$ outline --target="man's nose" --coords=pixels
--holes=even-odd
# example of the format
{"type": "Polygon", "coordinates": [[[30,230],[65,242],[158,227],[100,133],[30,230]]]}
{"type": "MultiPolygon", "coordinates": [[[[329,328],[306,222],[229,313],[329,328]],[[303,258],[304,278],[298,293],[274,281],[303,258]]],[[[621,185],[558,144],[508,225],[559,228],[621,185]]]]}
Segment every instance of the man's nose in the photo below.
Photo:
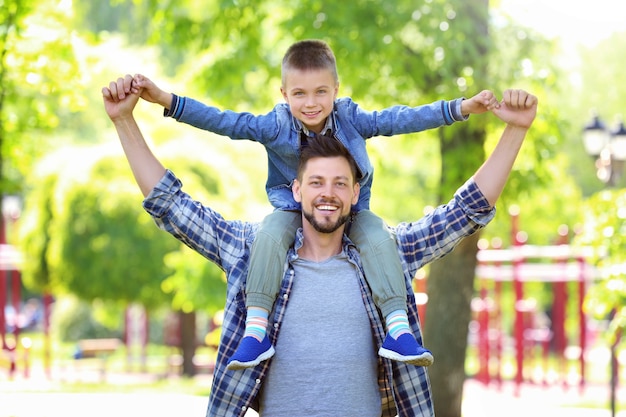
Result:
{"type": "Polygon", "coordinates": [[[327,184],[322,188],[321,193],[321,195],[324,197],[334,197],[334,187],[331,185],[333,184],[327,184]]]}

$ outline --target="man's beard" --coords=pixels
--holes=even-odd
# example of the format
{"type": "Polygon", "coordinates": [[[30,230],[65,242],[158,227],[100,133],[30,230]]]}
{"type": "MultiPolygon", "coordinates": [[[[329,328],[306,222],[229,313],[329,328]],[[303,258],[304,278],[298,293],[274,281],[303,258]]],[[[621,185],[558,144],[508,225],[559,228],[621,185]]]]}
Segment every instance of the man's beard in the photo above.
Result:
{"type": "Polygon", "coordinates": [[[312,226],[317,232],[324,233],[331,233],[339,229],[343,225],[350,219],[350,213],[339,217],[336,222],[331,224],[327,223],[322,224],[316,220],[312,212],[308,212],[303,209],[302,211],[305,218],[312,226]]]}

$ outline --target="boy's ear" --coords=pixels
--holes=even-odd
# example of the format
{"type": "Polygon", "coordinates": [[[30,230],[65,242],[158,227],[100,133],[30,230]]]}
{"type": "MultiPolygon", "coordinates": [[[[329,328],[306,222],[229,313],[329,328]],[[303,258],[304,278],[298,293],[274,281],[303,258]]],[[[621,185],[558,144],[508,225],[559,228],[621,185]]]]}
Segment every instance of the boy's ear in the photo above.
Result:
{"type": "Polygon", "coordinates": [[[281,86],[280,90],[283,97],[286,102],[288,102],[288,99],[286,90],[281,86]]]}
{"type": "Polygon", "coordinates": [[[294,179],[292,187],[292,193],[295,201],[299,203],[301,203],[300,186],[300,184],[298,180],[296,179],[294,179]]]}

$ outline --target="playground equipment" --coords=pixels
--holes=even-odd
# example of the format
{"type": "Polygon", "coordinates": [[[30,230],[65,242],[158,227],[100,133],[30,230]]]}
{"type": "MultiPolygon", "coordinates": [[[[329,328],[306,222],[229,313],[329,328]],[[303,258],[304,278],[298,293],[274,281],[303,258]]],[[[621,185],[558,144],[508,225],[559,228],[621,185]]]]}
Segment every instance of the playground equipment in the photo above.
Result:
{"type": "Polygon", "coordinates": [[[512,212],[512,247],[505,249],[496,241],[490,250],[484,242],[478,253],[476,275],[479,295],[472,303],[475,315],[474,330],[477,340],[479,369],[476,378],[484,383],[494,381],[499,385],[502,381],[502,362],[505,337],[502,320],[503,314],[507,309],[513,314],[512,342],[515,360],[514,379],[517,393],[522,383],[531,380],[525,362],[536,359],[536,349],[540,347],[544,364],[543,383],[548,384],[546,369],[550,350],[554,353],[559,365],[558,375],[564,386],[568,386],[567,361],[573,359],[578,361],[578,386],[583,389],[586,382],[586,361],[588,333],[588,320],[583,310],[583,303],[587,287],[598,273],[585,260],[587,253],[568,245],[568,227],[561,226],[556,244],[548,246],[527,245],[525,233],[518,231],[517,213],[512,212]],[[525,297],[525,286],[532,282],[551,286],[553,299],[548,320],[541,323],[541,317],[548,318],[546,312],[538,311],[533,300],[525,297]],[[510,281],[513,291],[513,303],[508,308],[503,300],[502,284],[510,281]],[[577,323],[577,334],[568,338],[566,321],[577,323]],[[568,300],[575,301],[576,312],[567,314],[568,300]]]}

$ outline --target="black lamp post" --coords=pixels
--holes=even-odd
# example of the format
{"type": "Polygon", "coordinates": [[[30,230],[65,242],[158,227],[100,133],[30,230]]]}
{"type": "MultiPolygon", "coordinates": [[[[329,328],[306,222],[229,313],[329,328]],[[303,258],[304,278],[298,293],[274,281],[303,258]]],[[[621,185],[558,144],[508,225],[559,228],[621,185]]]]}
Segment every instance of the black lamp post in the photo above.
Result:
{"type": "Polygon", "coordinates": [[[596,170],[597,176],[601,181],[609,186],[615,186],[622,176],[626,159],[626,132],[623,121],[620,120],[616,129],[612,130],[607,129],[605,125],[596,114],[588,125],[586,125],[583,131],[583,142],[586,152],[591,156],[596,159],[596,170]]]}

